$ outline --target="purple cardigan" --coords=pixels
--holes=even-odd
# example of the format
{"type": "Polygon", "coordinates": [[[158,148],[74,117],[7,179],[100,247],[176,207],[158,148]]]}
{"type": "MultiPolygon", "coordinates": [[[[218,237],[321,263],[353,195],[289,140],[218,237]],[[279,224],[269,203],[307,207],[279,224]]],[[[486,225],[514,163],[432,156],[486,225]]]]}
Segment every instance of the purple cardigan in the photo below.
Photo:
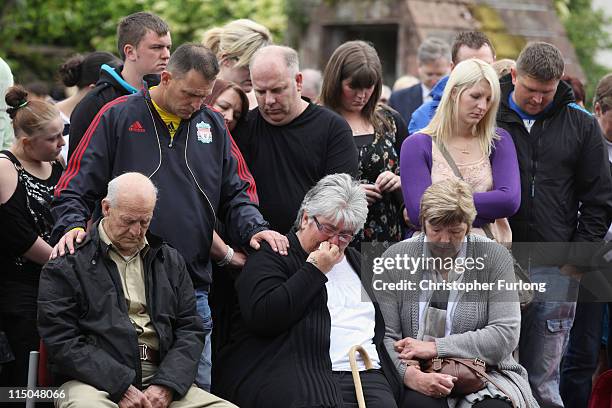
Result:
{"type": "MultiPolygon", "coordinates": [[[[474,200],[477,212],[477,216],[473,224],[475,228],[500,218],[510,217],[517,212],[521,202],[520,180],[518,164],[515,147],[512,138],[508,132],[498,127],[496,131],[501,138],[496,141],[490,157],[493,181],[493,191],[474,193],[474,200]]],[[[432,152],[432,139],[429,135],[421,133],[414,133],[403,142],[401,150],[400,171],[404,202],[410,219],[413,224],[419,226],[419,217],[420,201],[424,192],[431,184],[432,152]]]]}

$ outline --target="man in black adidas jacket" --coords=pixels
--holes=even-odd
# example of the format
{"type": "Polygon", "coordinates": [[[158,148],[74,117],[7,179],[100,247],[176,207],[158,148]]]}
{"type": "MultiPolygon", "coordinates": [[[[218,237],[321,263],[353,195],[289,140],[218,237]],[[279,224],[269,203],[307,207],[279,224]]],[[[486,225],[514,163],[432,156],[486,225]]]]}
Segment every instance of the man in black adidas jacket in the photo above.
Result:
{"type": "Polygon", "coordinates": [[[121,96],[137,93],[143,86],[143,81],[150,86],[159,84],[159,75],[167,65],[170,56],[171,40],[168,25],[159,16],[146,12],[138,12],[127,16],[121,20],[117,28],[118,51],[124,63],[116,69],[104,64],[101,68],[100,76],[94,88],[77,104],[70,118],[68,158],[73,155],[78,145],[95,116],[105,104],[121,96]]]}
{"type": "Polygon", "coordinates": [[[521,205],[518,212],[510,219],[515,245],[519,250],[522,243],[558,243],[563,250],[552,251],[556,262],[550,261],[551,251],[535,252],[531,244],[528,255],[531,280],[547,283],[547,293],[536,293],[536,301],[526,309],[523,315],[519,354],[521,363],[527,370],[534,395],[542,407],[563,407],[559,392],[559,365],[574,317],[577,282],[566,275],[577,275],[576,260],[580,255],[576,243],[601,242],[608,228],[612,215],[612,185],[606,151],[597,122],[589,113],[575,103],[571,87],[560,80],[564,70],[564,63],[560,51],[552,45],[545,43],[533,43],[526,46],[519,56],[516,69],[501,80],[502,96],[497,125],[510,132],[516,147],[521,179],[521,205]],[[542,252],[549,260],[542,260],[542,252]]]}
{"type": "MultiPolygon", "coordinates": [[[[257,207],[258,200],[254,182],[240,153],[227,131],[221,114],[203,105],[203,99],[209,94],[219,70],[216,58],[210,50],[198,44],[184,44],[176,49],[161,77],[160,85],[150,91],[145,89],[134,95],[120,97],[105,106],[93,121],[56,187],[52,210],[55,222],[51,240],[55,243],[54,255],[63,255],[66,247],[72,254],[75,240],[78,244],[84,237],[84,230],[95,204],[105,196],[107,182],[122,173],[136,171],[146,175],[158,186],[159,192],[155,215],[149,229],[178,250],[184,257],[196,291],[198,309],[205,323],[207,332],[212,329],[208,299],[211,277],[210,252],[216,217],[224,222],[231,241],[243,247],[259,248],[259,242],[264,239],[281,253],[286,254],[287,238],[269,229],[257,207]]],[[[210,376],[204,367],[195,382],[208,389],[210,376]]],[[[207,341],[207,358],[202,361],[201,367],[210,366],[210,349],[207,341]]],[[[226,258],[231,259],[233,252],[228,246],[226,258]]]]}

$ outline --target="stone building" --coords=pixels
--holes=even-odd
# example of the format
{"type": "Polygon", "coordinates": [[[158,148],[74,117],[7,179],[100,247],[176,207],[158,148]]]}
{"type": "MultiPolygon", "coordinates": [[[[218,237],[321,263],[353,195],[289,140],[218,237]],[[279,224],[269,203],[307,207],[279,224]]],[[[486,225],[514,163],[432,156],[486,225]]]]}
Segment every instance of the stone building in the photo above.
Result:
{"type": "Polygon", "coordinates": [[[422,40],[429,36],[441,37],[451,43],[457,32],[469,30],[480,30],[487,34],[495,46],[498,58],[516,58],[519,52],[528,41],[540,40],[555,44],[563,53],[567,65],[566,72],[584,80],[584,75],[577,60],[575,52],[555,11],[552,0],[303,0],[300,4],[301,22],[293,25],[290,32],[291,40],[300,51],[301,63],[303,67],[323,68],[334,49],[342,42],[355,39],[367,40],[374,44],[383,63],[385,83],[392,84],[395,78],[404,74],[416,75],[416,50],[422,40]]]}

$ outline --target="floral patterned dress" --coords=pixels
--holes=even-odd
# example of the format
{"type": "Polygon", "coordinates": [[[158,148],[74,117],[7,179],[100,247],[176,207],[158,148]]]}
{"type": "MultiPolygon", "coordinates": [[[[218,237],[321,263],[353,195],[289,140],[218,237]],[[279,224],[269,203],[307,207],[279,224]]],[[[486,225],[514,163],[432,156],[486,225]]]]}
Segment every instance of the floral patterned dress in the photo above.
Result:
{"type": "MultiPolygon", "coordinates": [[[[387,131],[376,131],[374,135],[366,135],[354,136],[359,150],[359,168],[358,179],[364,184],[373,184],[381,173],[388,170],[399,176],[399,161],[401,144],[407,136],[406,124],[398,113],[383,105],[379,105],[378,110],[386,119],[389,125],[387,131]]],[[[382,199],[369,206],[368,216],[364,229],[356,235],[353,245],[359,249],[362,242],[371,242],[382,243],[386,246],[401,240],[403,236],[403,201],[401,189],[391,192],[383,193],[382,199]]]]}

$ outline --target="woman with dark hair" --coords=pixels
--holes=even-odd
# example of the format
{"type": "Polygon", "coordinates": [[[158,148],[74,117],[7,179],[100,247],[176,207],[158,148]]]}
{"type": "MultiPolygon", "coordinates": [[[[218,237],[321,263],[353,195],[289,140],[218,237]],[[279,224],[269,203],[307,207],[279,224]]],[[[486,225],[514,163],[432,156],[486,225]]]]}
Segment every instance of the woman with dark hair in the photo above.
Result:
{"type": "Polygon", "coordinates": [[[59,71],[60,78],[66,87],[77,87],[77,92],[56,104],[59,110],[65,126],[63,132],[66,143],[61,153],[63,159],[66,163],[68,150],[68,138],[70,122],[70,117],[75,107],[95,85],[99,78],[101,66],[105,64],[114,67],[120,66],[121,61],[111,53],[95,51],[84,56],[78,54],[73,56],[60,66],[59,71]]]}
{"type": "Polygon", "coordinates": [[[356,243],[373,241],[396,242],[402,239],[402,208],[401,181],[399,175],[399,161],[401,144],[407,135],[407,126],[399,114],[387,107],[378,103],[382,89],[382,67],[375,49],[370,45],[362,41],[351,41],[343,44],[335,50],[324,71],[321,98],[321,104],[335,111],[344,117],[352,129],[359,152],[359,178],[366,193],[369,206],[368,218],[363,229],[356,238],[356,243]]]}
{"type": "Polygon", "coordinates": [[[11,149],[0,151],[0,239],[0,272],[0,324],[4,329],[14,356],[14,361],[3,365],[0,375],[0,386],[25,386],[27,382],[28,358],[30,350],[38,350],[39,340],[36,324],[38,285],[41,268],[49,258],[52,248],[48,243],[53,224],[50,208],[53,192],[62,172],[62,166],[55,160],[65,142],[62,136],[63,124],[58,109],[46,101],[27,100],[27,93],[22,87],[11,87],[5,97],[13,124],[15,139],[11,149]]]}
{"type": "Polygon", "coordinates": [[[228,129],[231,133],[240,121],[245,118],[248,111],[249,105],[248,97],[242,89],[237,84],[221,79],[217,79],[210,95],[204,99],[204,103],[219,111],[224,117],[228,129]]]}

